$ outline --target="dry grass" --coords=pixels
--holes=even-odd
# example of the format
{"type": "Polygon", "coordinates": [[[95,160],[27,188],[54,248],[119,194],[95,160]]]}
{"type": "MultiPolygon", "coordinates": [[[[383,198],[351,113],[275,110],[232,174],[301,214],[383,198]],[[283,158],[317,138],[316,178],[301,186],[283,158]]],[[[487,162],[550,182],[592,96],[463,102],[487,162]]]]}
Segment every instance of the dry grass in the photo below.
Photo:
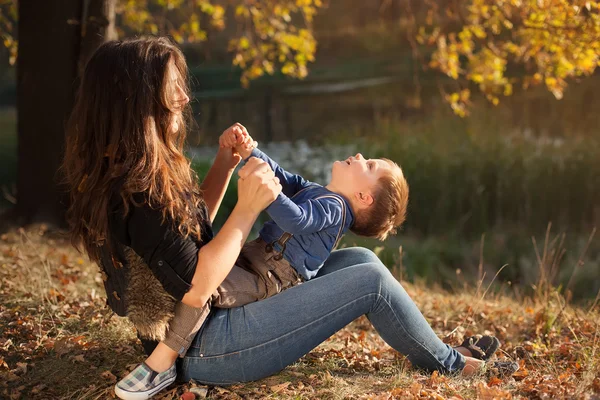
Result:
{"type": "MultiPolygon", "coordinates": [[[[503,344],[501,357],[519,360],[522,370],[507,380],[488,379],[482,376],[469,379],[424,374],[412,369],[406,360],[382,341],[364,317],[342,330],[306,356],[277,375],[256,382],[224,388],[207,387],[208,398],[217,399],[249,398],[306,399],[386,399],[397,398],[432,399],[453,398],[457,399],[560,398],[593,398],[600,393],[600,356],[598,352],[598,327],[600,316],[594,309],[570,307],[556,291],[546,290],[543,302],[528,298],[520,302],[500,295],[483,294],[486,287],[469,287],[455,295],[420,284],[405,283],[405,287],[439,335],[448,343],[457,344],[465,334],[488,333],[497,335],[503,344]]],[[[42,227],[7,232],[0,239],[0,398],[81,399],[113,398],[112,385],[143,358],[142,351],[132,328],[125,320],[115,317],[104,305],[104,294],[97,268],[79,255],[60,234],[48,232],[42,227]]],[[[190,389],[205,393],[204,388],[186,383],[161,394],[160,399],[174,399],[190,389]]]]}

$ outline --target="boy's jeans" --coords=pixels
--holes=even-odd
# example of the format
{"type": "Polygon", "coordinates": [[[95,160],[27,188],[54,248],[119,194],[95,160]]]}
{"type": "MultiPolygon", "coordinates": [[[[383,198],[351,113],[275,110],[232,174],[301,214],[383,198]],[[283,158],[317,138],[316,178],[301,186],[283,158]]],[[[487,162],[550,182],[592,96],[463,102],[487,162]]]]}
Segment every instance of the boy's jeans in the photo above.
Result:
{"type": "Polygon", "coordinates": [[[206,384],[223,385],[255,380],[274,374],[297,360],[359,316],[365,314],[385,341],[401,353],[408,356],[414,366],[430,371],[437,370],[448,373],[461,371],[465,364],[464,357],[438,338],[416,306],[399,283],[372,252],[361,248],[348,248],[333,252],[318,275],[311,280],[282,292],[273,297],[241,307],[229,309],[213,309],[196,337],[186,356],[178,361],[179,378],[186,381],[192,379],[206,384]]]}

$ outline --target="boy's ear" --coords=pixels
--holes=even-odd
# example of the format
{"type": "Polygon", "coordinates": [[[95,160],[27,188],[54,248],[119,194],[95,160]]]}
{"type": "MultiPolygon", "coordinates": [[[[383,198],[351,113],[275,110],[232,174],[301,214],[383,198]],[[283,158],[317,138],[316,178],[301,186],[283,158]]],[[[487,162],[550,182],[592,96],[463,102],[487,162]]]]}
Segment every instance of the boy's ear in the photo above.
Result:
{"type": "Polygon", "coordinates": [[[374,201],[373,196],[368,192],[355,192],[355,199],[359,205],[365,208],[366,208],[372,205],[374,201]]]}

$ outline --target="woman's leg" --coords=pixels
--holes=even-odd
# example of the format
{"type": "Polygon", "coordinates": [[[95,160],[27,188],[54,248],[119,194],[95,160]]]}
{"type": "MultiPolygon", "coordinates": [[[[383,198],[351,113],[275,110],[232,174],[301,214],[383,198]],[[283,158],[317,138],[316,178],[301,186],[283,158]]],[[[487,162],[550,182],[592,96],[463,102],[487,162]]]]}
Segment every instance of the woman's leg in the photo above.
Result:
{"type": "Polygon", "coordinates": [[[359,316],[366,314],[385,341],[401,353],[407,355],[415,366],[429,370],[448,372],[463,370],[465,358],[438,338],[403,288],[376,257],[363,249],[345,249],[333,253],[321,272],[315,279],[289,289],[271,298],[238,308],[214,310],[211,314],[182,362],[180,372],[184,380],[194,379],[203,383],[223,385],[259,379],[270,375],[291,364],[359,316]]]}
{"type": "MultiPolygon", "coordinates": [[[[360,247],[351,247],[334,251],[330,256],[327,263],[318,273],[317,277],[339,270],[346,267],[363,263],[376,262],[374,263],[380,262],[379,258],[370,250],[360,247]],[[351,264],[353,260],[355,264],[351,264]]],[[[466,361],[471,361],[472,354],[470,350],[464,347],[452,347],[457,351],[470,359],[466,361]]],[[[477,367],[481,367],[480,362],[474,361],[470,363],[475,365],[477,367]]]]}
{"type": "Polygon", "coordinates": [[[382,263],[379,259],[371,250],[361,247],[349,247],[341,249],[332,252],[314,279],[339,270],[345,268],[367,263],[382,263]]]}

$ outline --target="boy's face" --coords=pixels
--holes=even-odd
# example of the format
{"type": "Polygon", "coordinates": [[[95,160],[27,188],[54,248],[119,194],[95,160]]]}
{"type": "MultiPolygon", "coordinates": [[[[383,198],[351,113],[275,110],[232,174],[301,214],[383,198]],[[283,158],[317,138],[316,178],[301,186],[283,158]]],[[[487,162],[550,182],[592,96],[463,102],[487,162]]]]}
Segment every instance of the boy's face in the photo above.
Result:
{"type": "Polygon", "coordinates": [[[345,193],[368,193],[372,195],[375,187],[380,177],[385,173],[389,173],[392,167],[387,161],[379,159],[365,159],[359,152],[357,154],[346,159],[346,160],[333,162],[331,183],[337,187],[343,188],[345,193]]]}

